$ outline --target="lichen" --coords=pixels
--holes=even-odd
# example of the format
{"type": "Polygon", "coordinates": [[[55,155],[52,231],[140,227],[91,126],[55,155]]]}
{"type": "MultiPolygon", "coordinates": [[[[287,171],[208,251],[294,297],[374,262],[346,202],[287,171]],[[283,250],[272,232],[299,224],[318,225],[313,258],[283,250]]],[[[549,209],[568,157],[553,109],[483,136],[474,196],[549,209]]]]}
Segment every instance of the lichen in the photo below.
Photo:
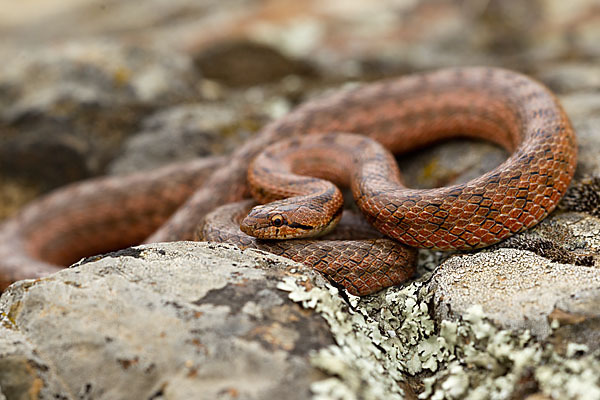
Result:
{"type": "Polygon", "coordinates": [[[366,319],[364,315],[356,311],[342,300],[336,288],[330,287],[326,289],[314,288],[307,292],[303,286],[297,284],[294,278],[290,277],[279,285],[280,289],[290,292],[288,297],[308,308],[312,308],[325,318],[331,328],[336,344],[314,352],[311,357],[311,364],[332,377],[315,383],[311,386],[315,399],[382,399],[404,399],[402,388],[397,384],[403,380],[402,372],[394,368],[386,368],[385,355],[377,344],[380,337],[375,323],[366,319]]]}
{"type": "Polygon", "coordinates": [[[586,212],[596,217],[600,217],[600,176],[587,176],[572,184],[563,198],[560,204],[561,208],[573,211],[581,211],[586,212]]]}
{"type": "Polygon", "coordinates": [[[534,237],[531,235],[517,235],[492,247],[492,249],[503,248],[510,248],[531,251],[540,256],[557,263],[570,264],[585,266],[594,266],[594,256],[587,254],[578,254],[574,252],[558,240],[550,240],[543,238],[534,237]]]}
{"type": "Polygon", "coordinates": [[[280,284],[279,288],[289,292],[289,297],[323,316],[330,325],[336,344],[315,352],[311,358],[312,365],[326,373],[330,377],[311,386],[315,399],[399,399],[404,397],[402,388],[407,386],[407,377],[423,378],[420,399],[507,399],[524,386],[529,393],[540,392],[552,398],[571,399],[600,399],[600,353],[586,353],[586,346],[570,345],[566,357],[558,355],[551,344],[539,342],[528,331],[516,332],[497,328],[486,317],[481,306],[472,306],[460,321],[434,321],[429,310],[431,295],[425,291],[421,282],[414,282],[402,288],[391,288],[376,295],[360,298],[350,296],[346,303],[334,288],[314,288],[308,292],[291,278],[280,284]]]}

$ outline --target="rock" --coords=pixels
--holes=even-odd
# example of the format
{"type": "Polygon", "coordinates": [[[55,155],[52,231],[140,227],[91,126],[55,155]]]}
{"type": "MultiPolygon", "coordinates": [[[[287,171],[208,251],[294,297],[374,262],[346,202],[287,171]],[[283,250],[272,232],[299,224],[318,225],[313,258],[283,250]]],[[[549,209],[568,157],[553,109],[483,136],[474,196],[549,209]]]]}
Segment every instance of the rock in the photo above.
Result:
{"type": "Polygon", "coordinates": [[[138,247],[82,261],[75,267],[36,281],[22,281],[12,286],[1,296],[0,307],[3,318],[0,337],[0,385],[7,398],[24,398],[28,393],[40,398],[166,398],[174,399],[213,398],[308,398],[311,384],[325,376],[309,364],[310,353],[333,344],[328,325],[320,315],[304,310],[277,287],[285,277],[297,277],[307,288],[324,281],[321,277],[292,262],[255,251],[241,251],[231,246],[181,242],[138,247]]]}
{"type": "Polygon", "coordinates": [[[72,182],[92,176],[94,167],[86,157],[90,154],[90,143],[86,140],[70,133],[61,132],[62,128],[59,123],[49,123],[32,128],[0,144],[0,176],[6,180],[23,184],[22,192],[32,188],[45,191],[72,182]]]}
{"type": "Polygon", "coordinates": [[[26,182],[19,181],[5,180],[0,187],[0,221],[15,214],[22,205],[34,199],[39,192],[39,189],[33,188],[26,182]]]}
{"type": "Polygon", "coordinates": [[[549,342],[553,343],[558,353],[564,355],[568,354],[573,344],[581,345],[577,351],[582,353],[587,352],[597,352],[600,348],[600,316],[597,314],[600,309],[600,294],[596,287],[594,290],[582,291],[571,297],[564,297],[559,300],[555,306],[554,310],[550,313],[549,318],[557,327],[549,338],[549,342]]]}
{"type": "MultiPolygon", "coordinates": [[[[575,277],[581,266],[593,271],[599,271],[600,261],[600,219],[598,218],[597,201],[598,192],[593,192],[588,189],[575,196],[573,191],[580,186],[576,185],[568,193],[562,204],[566,203],[582,208],[579,210],[591,212],[593,216],[580,212],[572,212],[556,213],[532,229],[507,239],[491,248],[508,248],[531,251],[553,262],[563,264],[573,264],[575,277]],[[596,208],[590,210],[593,203],[596,208]],[[585,197],[591,193],[592,198],[585,197]]],[[[600,323],[598,288],[587,290],[582,285],[582,290],[563,294],[558,297],[552,309],[546,308],[548,322],[554,329],[549,339],[561,354],[566,354],[569,344],[575,343],[587,346],[587,351],[593,351],[599,348],[598,334],[600,323]]],[[[554,285],[542,286],[549,293],[558,292],[554,285]]],[[[519,294],[517,297],[528,298],[519,294]]],[[[528,314],[524,315],[528,318],[532,317],[528,314]]],[[[536,299],[533,294],[530,299],[536,299]]]]}
{"type": "Polygon", "coordinates": [[[225,40],[227,41],[216,42],[205,48],[199,50],[195,57],[196,64],[204,76],[230,86],[249,86],[273,82],[277,81],[289,75],[308,76],[314,76],[315,72],[307,63],[287,57],[271,47],[254,42],[247,41],[225,40]]]}
{"type": "Polygon", "coordinates": [[[77,42],[24,52],[18,57],[11,58],[0,66],[0,178],[46,191],[69,182],[100,174],[125,138],[134,131],[140,119],[153,108],[172,102],[201,98],[198,82],[200,78],[190,59],[184,54],[116,44],[100,40],[84,42],[77,42]]]}
{"type": "Polygon", "coordinates": [[[544,7],[543,3],[531,2],[505,1],[492,0],[487,5],[480,8],[479,13],[473,13],[483,31],[478,39],[481,43],[482,47],[495,54],[514,54],[524,50],[531,46],[535,38],[531,27],[539,25],[543,20],[543,16],[544,7]]]}
{"type": "MultiPolygon", "coordinates": [[[[290,297],[326,317],[338,346],[320,350],[314,358],[314,365],[337,376],[337,380],[329,379],[313,386],[313,391],[325,398],[338,397],[349,398],[416,398],[452,399],[523,398],[531,394],[555,398],[594,398],[600,395],[598,380],[600,365],[596,351],[579,342],[565,344],[566,352],[560,356],[553,345],[540,342],[527,331],[517,332],[500,328],[489,319],[481,306],[472,306],[457,321],[435,320],[431,307],[433,303],[427,277],[402,287],[393,287],[368,297],[347,299],[352,307],[342,307],[338,296],[328,296],[318,287],[308,292],[291,284],[281,287],[290,291],[290,297]],[[398,386],[402,387],[403,394],[398,392],[398,386]],[[405,380],[409,385],[398,385],[405,380]]],[[[584,302],[578,301],[580,311],[584,302]]]]}
{"type": "Polygon", "coordinates": [[[600,66],[590,63],[559,63],[554,65],[545,65],[542,70],[538,72],[539,78],[552,90],[558,94],[564,94],[574,92],[593,92],[600,89],[600,66]]]}
{"type": "Polygon", "coordinates": [[[4,88],[0,104],[10,106],[2,108],[1,116],[4,121],[14,121],[27,115],[45,114],[49,117],[73,118],[78,116],[70,113],[77,111],[85,111],[85,106],[123,107],[129,104],[164,104],[198,97],[197,86],[199,77],[191,61],[185,54],[155,50],[132,46],[125,46],[101,40],[82,42],[73,41],[63,45],[45,49],[37,49],[2,65],[2,76],[0,86],[4,88]],[[81,106],[81,110],[72,108],[81,106]]]}
{"type": "MultiPolygon", "coordinates": [[[[572,122],[577,132],[587,127],[586,123],[589,120],[596,120],[598,119],[597,115],[600,110],[600,97],[597,93],[584,91],[580,91],[560,96],[560,100],[564,108],[572,122]]],[[[595,125],[598,122],[594,122],[595,125]]]]}
{"type": "MultiPolygon", "coordinates": [[[[600,219],[580,212],[568,212],[564,213],[556,213],[544,220],[534,228],[509,238],[491,248],[512,248],[531,251],[554,262],[584,266],[595,266],[600,265],[600,219]]],[[[580,197],[577,204],[585,206],[585,199],[580,197]]],[[[570,202],[569,198],[575,195],[571,194],[566,200],[570,202]]],[[[586,211],[584,208],[579,211],[586,211]]]]}
{"type": "Polygon", "coordinates": [[[212,155],[228,153],[238,146],[249,137],[251,132],[256,131],[262,123],[256,117],[245,116],[243,110],[237,110],[231,105],[211,103],[193,103],[166,108],[148,117],[143,123],[143,130],[126,140],[119,156],[111,163],[109,170],[113,173],[122,173],[145,169],[154,168],[171,162],[212,155]]]}
{"type": "MultiPolygon", "coordinates": [[[[458,321],[435,321],[427,279],[388,289],[362,299],[340,293],[314,272],[281,258],[250,250],[243,252],[231,246],[202,243],[182,242],[142,246],[83,260],[75,266],[39,280],[17,282],[0,297],[0,386],[9,399],[32,394],[40,398],[240,398],[307,398],[310,394],[327,398],[362,398],[415,399],[423,389],[421,378],[426,374],[424,395],[450,399],[469,393],[492,396],[500,390],[504,393],[522,392],[563,393],[570,399],[582,389],[556,383],[575,379],[583,367],[596,377],[600,368],[585,348],[568,345],[564,357],[557,356],[551,347],[542,347],[526,333],[518,335],[489,323],[481,307],[469,308],[458,321]],[[528,384],[523,383],[524,370],[528,373],[528,384]]],[[[580,296],[580,301],[569,299],[570,305],[557,304],[580,318],[588,297],[580,296]]],[[[593,394],[596,386],[584,386],[593,394]]]]}
{"type": "MultiPolygon", "coordinates": [[[[558,302],[577,297],[584,292],[596,290],[600,285],[600,269],[596,268],[556,263],[527,251],[511,249],[500,249],[490,252],[482,252],[471,255],[454,256],[438,267],[430,282],[430,288],[434,293],[435,312],[439,319],[455,319],[465,314],[472,305],[481,305],[486,316],[503,329],[529,329],[534,336],[546,338],[551,332],[549,317],[558,302]]],[[[589,310],[592,315],[599,315],[597,310],[589,310]]]]}
{"type": "Polygon", "coordinates": [[[567,190],[567,192],[561,201],[561,207],[568,210],[586,212],[593,216],[600,218],[600,176],[595,176],[591,177],[587,177],[577,181],[567,190]]]}
{"type": "MultiPolygon", "coordinates": [[[[578,160],[578,164],[575,176],[576,180],[583,177],[594,176],[600,176],[600,159],[598,156],[598,149],[600,149],[600,119],[598,115],[600,112],[600,97],[597,92],[593,90],[593,84],[589,75],[586,79],[592,90],[584,90],[576,91],[566,95],[560,96],[560,100],[571,120],[577,136],[579,151],[578,160]]],[[[577,80],[576,75],[573,79],[577,80]]]]}
{"type": "Polygon", "coordinates": [[[491,170],[501,164],[507,157],[506,151],[490,143],[471,140],[460,140],[456,139],[409,154],[399,156],[399,165],[407,186],[413,188],[432,188],[467,182],[491,170]]]}
{"type": "Polygon", "coordinates": [[[579,148],[578,165],[576,172],[576,179],[592,176],[600,176],[600,157],[598,157],[598,149],[600,149],[600,135],[597,134],[600,132],[600,117],[595,116],[600,110],[600,96],[596,96],[594,101],[598,102],[596,112],[591,112],[589,116],[580,118],[574,120],[574,127],[576,131],[579,148]]]}

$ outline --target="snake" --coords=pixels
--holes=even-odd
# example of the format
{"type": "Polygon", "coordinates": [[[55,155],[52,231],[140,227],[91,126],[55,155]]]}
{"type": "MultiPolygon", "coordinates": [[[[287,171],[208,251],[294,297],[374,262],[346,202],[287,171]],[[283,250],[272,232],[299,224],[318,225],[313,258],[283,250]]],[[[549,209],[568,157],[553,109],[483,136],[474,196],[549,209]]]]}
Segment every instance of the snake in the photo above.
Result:
{"type": "Polygon", "coordinates": [[[45,276],[83,255],[131,244],[193,239],[206,216],[222,205],[236,202],[249,197],[248,168],[257,155],[279,140],[308,135],[332,132],[352,133],[367,136],[395,154],[406,153],[449,138],[466,137],[490,141],[506,149],[511,155],[498,167],[467,183],[434,189],[410,189],[384,183],[358,206],[381,233],[410,246],[440,249],[475,249],[489,245],[533,226],[551,213],[565,192],[573,176],[577,160],[576,137],[566,113],[550,90],[532,78],[514,71],[493,67],[458,67],[418,73],[365,84],[324,94],[299,106],[286,115],[268,124],[225,159],[183,175],[173,170],[157,173],[137,173],[134,187],[125,183],[126,177],[107,177],[66,187],[35,201],[0,226],[0,274],[3,286],[16,279],[45,276]],[[174,183],[169,177],[169,173],[181,178],[174,183]]]}
{"type": "Polygon", "coordinates": [[[256,249],[284,257],[305,265],[321,273],[334,285],[342,288],[352,295],[363,296],[406,281],[415,274],[417,255],[415,249],[405,246],[398,242],[385,237],[371,227],[368,222],[355,214],[347,211],[337,218],[335,230],[323,233],[319,240],[315,240],[310,236],[303,240],[264,240],[251,236],[240,230],[240,223],[255,204],[255,200],[245,200],[218,207],[207,215],[197,231],[194,239],[223,243],[233,243],[242,249],[256,249]]]}

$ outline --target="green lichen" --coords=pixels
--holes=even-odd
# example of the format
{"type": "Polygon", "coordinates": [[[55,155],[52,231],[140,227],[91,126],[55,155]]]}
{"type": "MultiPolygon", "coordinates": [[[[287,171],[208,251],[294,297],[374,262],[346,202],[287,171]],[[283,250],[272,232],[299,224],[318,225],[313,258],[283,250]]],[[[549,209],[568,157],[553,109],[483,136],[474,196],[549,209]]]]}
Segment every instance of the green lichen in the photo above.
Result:
{"type": "Polygon", "coordinates": [[[323,316],[330,325],[336,344],[312,354],[311,364],[331,377],[313,384],[312,389],[315,399],[404,399],[402,387],[407,387],[406,377],[434,374],[422,379],[423,386],[419,399],[462,399],[477,400],[510,398],[524,381],[529,379],[528,391],[540,392],[552,398],[569,399],[600,399],[600,356],[597,352],[586,354],[587,348],[581,345],[571,344],[565,357],[558,355],[550,344],[538,342],[526,331],[519,333],[498,328],[488,320],[480,306],[474,306],[458,321],[434,321],[428,306],[431,296],[418,281],[401,288],[391,288],[376,295],[362,298],[350,296],[349,304],[342,300],[335,288],[317,288],[307,291],[292,278],[280,284],[280,288],[289,292],[289,297],[323,316]]]}

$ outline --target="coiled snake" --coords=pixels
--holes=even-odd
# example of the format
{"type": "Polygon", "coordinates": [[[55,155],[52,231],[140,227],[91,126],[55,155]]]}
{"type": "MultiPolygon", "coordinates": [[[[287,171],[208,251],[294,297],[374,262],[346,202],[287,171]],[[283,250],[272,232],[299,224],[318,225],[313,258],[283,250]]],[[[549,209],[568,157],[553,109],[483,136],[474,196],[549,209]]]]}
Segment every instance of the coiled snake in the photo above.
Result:
{"type": "MultiPolygon", "coordinates": [[[[126,246],[144,240],[148,242],[192,239],[202,218],[220,205],[235,202],[248,196],[247,168],[253,158],[274,141],[299,135],[332,132],[349,132],[368,136],[395,153],[402,153],[450,137],[467,136],[492,141],[511,152],[510,157],[497,168],[466,184],[427,190],[414,190],[398,186],[400,180],[380,181],[367,197],[358,196],[359,207],[381,232],[411,246],[445,249],[470,249],[486,246],[535,225],[553,210],[564,193],[574,173],[577,153],[575,136],[567,117],[556,99],[547,88],[526,76],[504,69],[473,67],[447,69],[369,84],[309,101],[284,117],[268,125],[254,138],[246,143],[227,160],[219,159],[197,161],[129,177],[108,177],[67,187],[29,205],[18,215],[0,225],[0,274],[3,286],[17,279],[42,276],[85,255],[126,246]]],[[[375,276],[360,293],[389,284],[389,276],[375,276]]],[[[370,171],[364,179],[381,175],[379,171],[370,171]]]]}

